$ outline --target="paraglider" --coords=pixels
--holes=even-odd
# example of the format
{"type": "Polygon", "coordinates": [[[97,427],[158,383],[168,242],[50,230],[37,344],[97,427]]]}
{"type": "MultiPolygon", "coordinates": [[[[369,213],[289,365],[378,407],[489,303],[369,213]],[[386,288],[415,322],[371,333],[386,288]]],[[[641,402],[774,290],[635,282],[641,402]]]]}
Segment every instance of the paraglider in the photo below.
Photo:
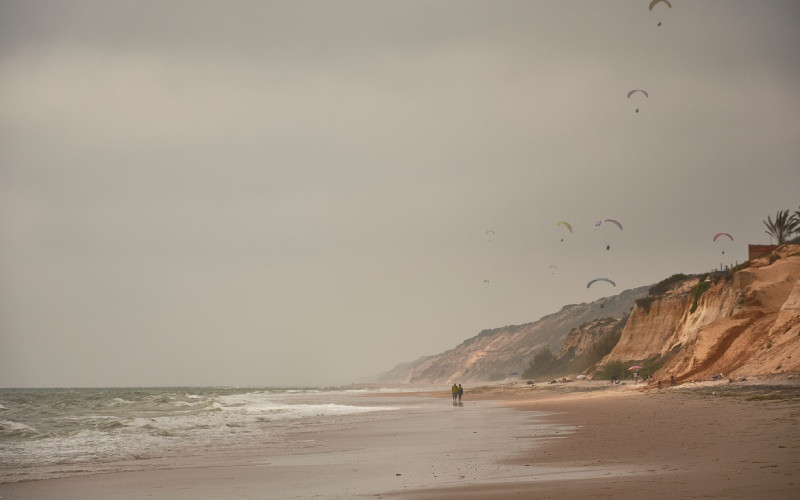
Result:
{"type": "MultiPolygon", "coordinates": [[[[653,11],[654,7],[659,3],[663,2],[664,3],[670,8],[672,7],[670,2],[668,1],[670,0],[653,0],[649,3],[648,7],[649,11],[653,11]]],[[[659,28],[662,24],[660,20],[657,25],[659,28]]]]}
{"type": "MultiPolygon", "coordinates": [[[[572,225],[568,222],[561,220],[563,221],[558,221],[556,225],[558,226],[562,225],[566,227],[570,234],[572,234],[573,230],[572,225]]],[[[563,242],[565,238],[561,238],[561,242],[563,242]]]]}
{"type": "MultiPolygon", "coordinates": [[[[733,237],[728,233],[721,232],[717,234],[713,237],[713,241],[716,242],[719,237],[725,236],[731,240],[729,241],[734,241],[733,237]]],[[[724,255],[726,251],[722,250],[722,254],[724,255]]]]}
{"type": "Polygon", "coordinates": [[[490,229],[488,229],[487,231],[486,229],[485,235],[488,236],[489,239],[488,240],[489,242],[493,241],[490,239],[495,235],[495,231],[490,229]]]}
{"type": "MultiPolygon", "coordinates": [[[[641,89],[632,89],[634,90],[630,90],[627,94],[627,98],[630,99],[635,93],[639,92],[643,94],[646,98],[649,98],[649,94],[645,90],[641,89]]],[[[639,112],[639,108],[637,107],[635,111],[637,113],[639,112]]]]}
{"type": "Polygon", "coordinates": [[[557,271],[557,266],[551,264],[549,267],[551,271],[551,274],[555,274],[555,271],[557,271]]]}
{"type": "MultiPolygon", "coordinates": [[[[602,219],[596,221],[594,226],[595,230],[599,229],[604,223],[611,223],[615,225],[621,230],[623,230],[623,226],[622,225],[619,221],[612,219],[602,219]]],[[[610,250],[610,244],[606,244],[606,250],[610,250]]]]}
{"type": "Polygon", "coordinates": [[[587,288],[591,287],[592,284],[596,282],[602,281],[610,283],[612,286],[616,287],[616,284],[611,280],[607,278],[597,278],[588,282],[586,286],[587,288]]]}

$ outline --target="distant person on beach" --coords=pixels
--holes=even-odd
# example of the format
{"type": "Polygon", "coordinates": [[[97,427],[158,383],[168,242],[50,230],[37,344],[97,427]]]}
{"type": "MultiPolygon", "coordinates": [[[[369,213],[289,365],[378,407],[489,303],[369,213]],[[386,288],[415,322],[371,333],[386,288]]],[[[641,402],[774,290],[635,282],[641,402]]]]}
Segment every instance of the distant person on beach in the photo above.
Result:
{"type": "Polygon", "coordinates": [[[453,403],[455,404],[457,400],[458,394],[458,386],[454,383],[451,389],[452,393],[453,403]]]}
{"type": "Polygon", "coordinates": [[[458,395],[458,402],[461,403],[461,401],[463,394],[463,388],[460,383],[459,385],[458,383],[457,397],[458,395]]]}

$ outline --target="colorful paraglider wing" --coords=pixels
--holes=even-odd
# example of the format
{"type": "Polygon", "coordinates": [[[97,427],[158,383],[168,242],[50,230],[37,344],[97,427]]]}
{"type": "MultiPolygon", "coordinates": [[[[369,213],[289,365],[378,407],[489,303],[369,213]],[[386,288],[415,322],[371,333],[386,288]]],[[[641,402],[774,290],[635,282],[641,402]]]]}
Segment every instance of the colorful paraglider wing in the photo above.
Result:
{"type": "Polygon", "coordinates": [[[657,4],[661,2],[665,3],[670,9],[672,7],[670,2],[667,0],[652,0],[649,5],[649,10],[652,11],[656,4],[657,4]]]}
{"type": "Polygon", "coordinates": [[[609,283],[613,286],[616,286],[614,282],[611,280],[607,278],[598,278],[592,280],[587,283],[587,288],[588,288],[594,283],[600,281],[604,281],[609,283]]]}
{"type": "Polygon", "coordinates": [[[621,230],[623,230],[623,225],[622,227],[621,223],[616,220],[612,219],[602,219],[597,221],[596,220],[595,225],[594,224],[595,229],[599,229],[603,223],[609,222],[615,225],[621,230]]]}
{"type": "Polygon", "coordinates": [[[715,241],[721,236],[726,236],[732,241],[734,241],[733,237],[731,235],[727,233],[721,232],[722,233],[718,233],[713,237],[713,241],[715,241]]]}
{"type": "Polygon", "coordinates": [[[645,96],[649,98],[649,95],[645,90],[641,89],[632,89],[634,90],[630,90],[627,94],[627,97],[630,98],[634,93],[639,92],[643,93],[645,96]]]}
{"type": "Polygon", "coordinates": [[[568,229],[570,233],[573,233],[573,229],[571,224],[569,222],[563,221],[558,221],[556,225],[559,226],[559,225],[563,225],[568,229]]]}

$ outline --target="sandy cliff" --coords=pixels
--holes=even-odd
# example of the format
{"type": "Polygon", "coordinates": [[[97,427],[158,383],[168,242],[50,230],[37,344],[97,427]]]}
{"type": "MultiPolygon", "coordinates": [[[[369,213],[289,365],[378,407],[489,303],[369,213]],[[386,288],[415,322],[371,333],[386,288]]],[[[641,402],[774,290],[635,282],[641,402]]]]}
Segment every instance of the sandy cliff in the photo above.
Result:
{"type": "Polygon", "coordinates": [[[663,358],[664,364],[655,374],[656,378],[667,378],[673,374],[678,380],[704,379],[720,373],[733,378],[762,374],[800,371],[800,245],[784,245],[769,256],[754,260],[749,266],[726,276],[694,277],[682,280],[663,294],[638,301],[616,346],[604,361],[639,361],[659,356],[663,358]]]}

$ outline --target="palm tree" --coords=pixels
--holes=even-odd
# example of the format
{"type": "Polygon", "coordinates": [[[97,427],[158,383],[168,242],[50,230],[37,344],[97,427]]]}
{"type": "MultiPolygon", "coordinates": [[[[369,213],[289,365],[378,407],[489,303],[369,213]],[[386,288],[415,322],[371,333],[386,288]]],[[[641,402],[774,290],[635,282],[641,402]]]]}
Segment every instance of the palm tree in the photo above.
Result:
{"type": "Polygon", "coordinates": [[[793,213],[791,219],[795,221],[796,226],[795,233],[795,238],[789,242],[796,243],[800,243],[800,208],[793,213]]]}
{"type": "Polygon", "coordinates": [[[778,245],[784,244],[787,238],[797,231],[800,226],[800,218],[799,220],[796,213],[791,216],[789,214],[789,210],[779,210],[774,221],[768,216],[767,220],[763,221],[767,229],[766,233],[777,240],[778,245]]]}

